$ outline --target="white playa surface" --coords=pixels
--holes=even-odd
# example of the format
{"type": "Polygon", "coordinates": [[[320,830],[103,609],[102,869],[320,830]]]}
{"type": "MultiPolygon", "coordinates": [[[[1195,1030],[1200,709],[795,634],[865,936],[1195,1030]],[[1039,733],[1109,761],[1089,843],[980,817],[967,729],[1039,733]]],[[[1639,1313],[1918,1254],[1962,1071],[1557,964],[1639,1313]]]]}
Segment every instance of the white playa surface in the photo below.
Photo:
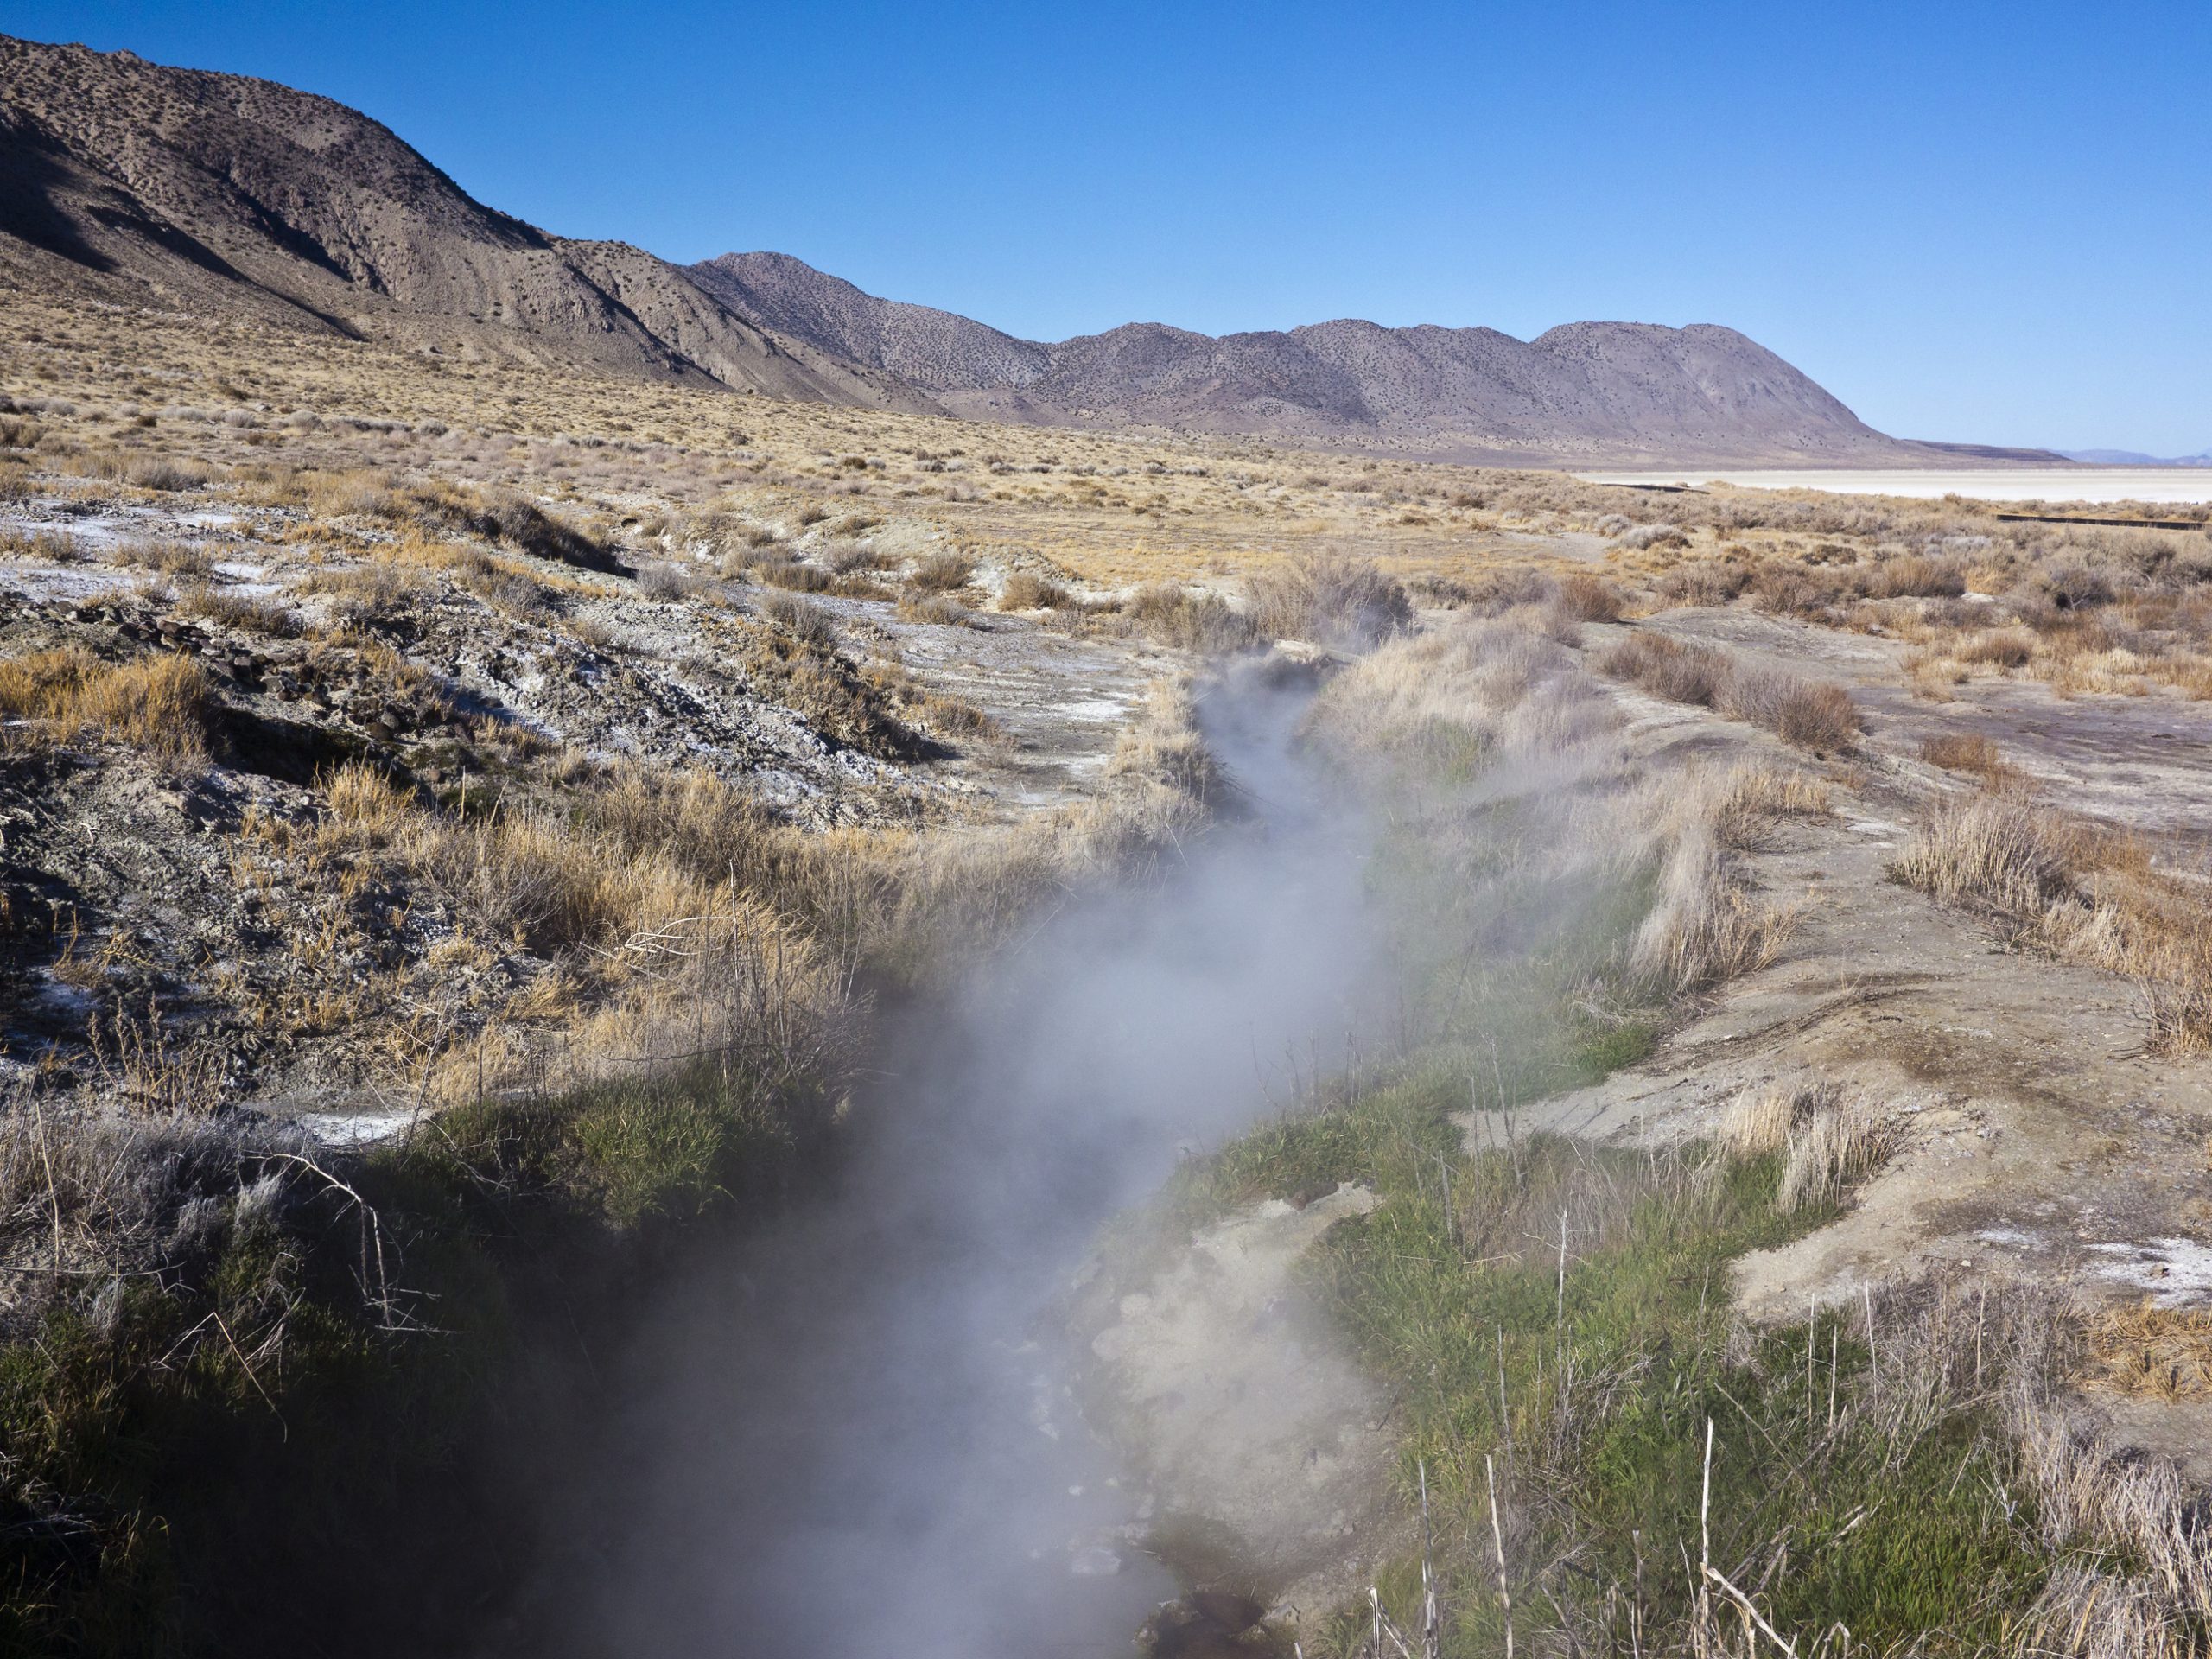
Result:
{"type": "Polygon", "coordinates": [[[1623,484],[1724,484],[1749,488],[1801,489],[1932,499],[1951,494],[1993,501],[2196,503],[2212,501],[2212,467],[2132,468],[2083,467],[2063,468],[1984,468],[1947,470],[1866,470],[1833,469],[1592,473],[1575,474],[1588,482],[1623,484]]]}

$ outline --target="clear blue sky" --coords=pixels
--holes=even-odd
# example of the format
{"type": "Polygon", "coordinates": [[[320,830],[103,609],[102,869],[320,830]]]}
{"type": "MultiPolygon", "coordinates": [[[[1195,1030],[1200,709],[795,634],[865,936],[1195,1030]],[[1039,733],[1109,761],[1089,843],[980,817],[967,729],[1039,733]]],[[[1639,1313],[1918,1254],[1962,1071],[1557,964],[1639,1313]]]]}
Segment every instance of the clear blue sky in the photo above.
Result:
{"type": "Polygon", "coordinates": [[[178,0],[90,5],[9,0],[0,29],[278,79],[342,99],[386,122],[484,200],[565,234],[621,238],[678,261],[761,247],[790,252],[878,293],[963,311],[1014,333],[1048,339],[1148,319],[1216,333],[1357,315],[1388,323],[1488,324],[1523,337],[1577,318],[1730,323],[1796,361],[1877,426],[1904,435],[2192,453],[2212,447],[2212,3],[1611,4],[943,5],[721,6],[642,0],[621,7],[178,0]]]}

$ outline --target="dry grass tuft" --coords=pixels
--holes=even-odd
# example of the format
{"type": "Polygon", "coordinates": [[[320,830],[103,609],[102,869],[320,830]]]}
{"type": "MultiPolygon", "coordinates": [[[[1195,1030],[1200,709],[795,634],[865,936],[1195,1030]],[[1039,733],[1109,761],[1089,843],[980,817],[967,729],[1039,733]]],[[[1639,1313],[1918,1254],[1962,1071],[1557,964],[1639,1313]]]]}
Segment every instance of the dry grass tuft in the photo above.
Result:
{"type": "Polygon", "coordinates": [[[1014,612],[1061,608],[1071,602],[1070,592],[1063,584],[1027,570],[1015,570],[1007,577],[997,601],[1000,611],[1014,612]]]}
{"type": "Polygon", "coordinates": [[[1558,604],[1566,613],[1582,622],[1612,623],[1621,620],[1625,598],[1613,583],[1586,572],[1574,572],[1559,582],[1558,604]]]}
{"type": "Polygon", "coordinates": [[[1601,672],[1629,681],[1652,695],[1686,704],[1712,708],[1728,716],[1764,727],[1794,746],[1818,753],[1849,748],[1861,730],[1860,715],[1847,689],[1834,683],[1808,681],[1782,671],[1754,665],[1739,667],[1722,651],[1683,643],[1651,632],[1641,631],[1610,647],[1597,661],[1601,672]]]}
{"type": "Polygon", "coordinates": [[[1128,603],[1128,613],[1151,638],[1179,649],[1210,654],[1224,654],[1248,648],[1259,641],[1254,621],[1217,594],[1185,588],[1178,584],[1160,582],[1141,586],[1128,603]]]}
{"type": "Polygon", "coordinates": [[[1967,590],[1963,571],[1952,561],[1907,555],[1880,561],[1866,577],[1865,590],[1869,597],[1880,599],[1906,597],[1956,597],[1967,590]]]}
{"type": "Polygon", "coordinates": [[[1984,734],[1975,733],[1946,733],[1923,740],[1919,749],[1921,760],[1943,770],[1975,775],[1992,786],[2005,785],[2021,782],[2022,775],[2004,757],[2001,747],[1984,734]]]}
{"type": "Polygon", "coordinates": [[[1898,879],[1948,902],[1978,902],[2022,916],[2041,916],[2049,903],[2071,892],[2065,856],[2048,810],[2023,801],[1984,796],[1937,804],[1923,820],[1891,870],[1898,879]]]}
{"type": "Polygon", "coordinates": [[[791,558],[775,557],[752,561],[749,568],[755,579],[768,586],[792,592],[817,593],[827,591],[834,583],[831,574],[819,566],[791,558]]]}
{"type": "Polygon", "coordinates": [[[1783,1173],[1776,1205],[1783,1214],[1837,1205],[1896,1154],[1903,1138],[1894,1117],[1867,1102],[1846,1096],[1834,1083],[1800,1078],[1745,1088],[1724,1109],[1715,1127],[1715,1139],[1728,1154],[1741,1160],[1783,1154],[1783,1173]]]}
{"type": "Polygon", "coordinates": [[[1369,648],[1411,626],[1413,606],[1403,588],[1367,560],[1340,552],[1316,551],[1300,555],[1256,574],[1248,582],[1253,622],[1263,638],[1300,639],[1351,650],[1369,648]]]}
{"type": "Polygon", "coordinates": [[[68,647],[0,662],[0,716],[40,723],[58,741],[69,741],[89,734],[118,739],[171,760],[197,760],[207,753],[213,695],[206,672],[190,656],[168,652],[117,666],[106,664],[80,647],[68,647]]]}
{"type": "Polygon", "coordinates": [[[2011,792],[1938,803],[1929,811],[1891,872],[1896,878],[1948,902],[1979,906],[1996,914],[2015,941],[2134,979],[2143,1001],[2151,1051],[2164,1054],[2212,1050],[2212,929],[2202,883],[2163,869],[2142,841],[2011,792]]]}
{"type": "Polygon", "coordinates": [[[118,544],[110,554],[111,562],[118,566],[153,570],[169,576],[204,576],[211,573],[213,559],[204,549],[177,543],[156,540],[138,540],[118,544]]]}
{"type": "Polygon", "coordinates": [[[216,475],[213,467],[190,459],[154,455],[131,457],[108,474],[136,487],[162,493],[194,491],[206,487],[216,475]]]}
{"type": "Polygon", "coordinates": [[[835,645],[836,634],[830,613],[789,591],[770,593],[762,601],[759,608],[762,615],[804,640],[826,650],[835,645]]]}
{"type": "Polygon", "coordinates": [[[1840,1097],[1831,1086],[1802,1090],[1792,1102],[1792,1123],[1787,1135],[1784,1172],[1776,1202],[1783,1213],[1834,1205],[1889,1161],[1902,1144],[1903,1135],[1892,1116],[1861,1099],[1840,1097]]]}
{"type": "Polygon", "coordinates": [[[1726,686],[1720,706],[1724,714],[1770,729],[1789,744],[1816,753],[1829,753],[1850,747],[1862,729],[1859,714],[1848,692],[1839,684],[1807,681],[1774,669],[1738,668],[1726,686]]]}
{"type": "Polygon", "coordinates": [[[348,762],[323,780],[324,801],[334,819],[380,844],[410,821],[416,806],[413,798],[393,785],[384,772],[363,762],[348,762]]]}
{"type": "Polygon", "coordinates": [[[1742,1089],[1724,1109],[1715,1127],[1715,1139],[1728,1154],[1738,1159],[1753,1159],[1785,1151],[1796,1121],[1796,1103],[1802,1091],[1798,1086],[1771,1084],[1742,1089]]]}
{"type": "Polygon", "coordinates": [[[1661,869],[1656,901],[1636,934],[1630,957],[1637,969],[1678,991],[1695,991],[1770,965],[1796,924],[1796,913],[1774,906],[1746,890],[1734,875],[1714,827],[1719,789],[1717,780],[1700,777],[1688,792],[1702,798],[1677,808],[1677,824],[1661,869]]]}
{"type": "Polygon", "coordinates": [[[940,552],[923,559],[907,579],[908,585],[926,593],[949,594],[967,588],[975,578],[976,567],[974,560],[963,553],[940,552]]]}
{"type": "Polygon", "coordinates": [[[2165,1399],[2202,1398],[2212,1395],[2212,1312],[2194,1308],[2164,1308],[2147,1298],[2133,1306],[2102,1309],[2086,1320],[2084,1337],[2094,1381],[2100,1386],[2123,1394],[2165,1399]]]}
{"type": "Polygon", "coordinates": [[[1597,660],[1598,671],[1612,677],[1626,680],[1656,697],[1694,706],[1715,707],[1730,677],[1729,664],[1723,654],[1707,648],[1685,645],[1662,634],[1641,630],[1607,649],[1597,660]]]}
{"type": "Polygon", "coordinates": [[[1753,763],[1742,766],[1724,776],[1716,791],[1710,820],[1723,847],[1745,850],[1765,845],[1771,820],[1783,817],[1827,817],[1832,811],[1832,790],[1824,780],[1801,769],[1753,763]]]}
{"type": "Polygon", "coordinates": [[[897,605],[897,613],[902,620],[944,626],[967,626],[971,620],[971,613],[956,601],[945,594],[931,594],[920,598],[909,592],[901,595],[897,605]]]}
{"type": "Polygon", "coordinates": [[[182,614],[196,617],[233,630],[275,638],[296,638],[302,631],[299,617],[289,607],[272,599],[233,594],[203,584],[196,584],[180,594],[177,608],[182,614]]]}

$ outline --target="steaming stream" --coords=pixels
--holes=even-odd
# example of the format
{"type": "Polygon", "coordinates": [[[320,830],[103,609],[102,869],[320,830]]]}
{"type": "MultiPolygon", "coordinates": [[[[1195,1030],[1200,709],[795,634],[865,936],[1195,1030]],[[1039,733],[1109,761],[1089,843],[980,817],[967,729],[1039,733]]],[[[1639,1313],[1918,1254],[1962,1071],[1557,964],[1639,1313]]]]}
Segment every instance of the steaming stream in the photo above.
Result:
{"type": "Polygon", "coordinates": [[[1284,1056],[1343,1044],[1371,950],[1360,891],[1366,837],[1290,750],[1289,734],[1306,697],[1253,684],[1215,692],[1203,709],[1207,737],[1255,808],[1250,818],[1208,836],[1154,885],[1068,906],[950,1001],[893,1023],[882,1075],[858,1109],[859,1144],[836,1189],[666,1294],[620,1366],[626,1415],[613,1432],[613,1453],[583,1476],[609,1541],[592,1560],[566,1562],[530,1623],[529,1649],[542,1654],[834,1656],[836,1659],[1097,1659],[1128,1654],[1137,1625],[1178,1586],[1122,1538],[1141,1505],[1077,1416],[1050,1344],[1048,1313],[1103,1223],[1155,1192],[1184,1148],[1219,1140],[1262,1113],[1284,1056]]]}

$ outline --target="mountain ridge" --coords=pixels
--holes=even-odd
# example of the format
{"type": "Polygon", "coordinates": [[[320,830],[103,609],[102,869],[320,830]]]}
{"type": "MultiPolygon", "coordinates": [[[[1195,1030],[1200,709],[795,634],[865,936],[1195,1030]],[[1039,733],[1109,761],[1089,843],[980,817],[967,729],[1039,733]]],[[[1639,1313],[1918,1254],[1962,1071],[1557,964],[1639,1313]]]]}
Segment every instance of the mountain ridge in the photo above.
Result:
{"type": "Polygon", "coordinates": [[[1156,322],[1135,322],[1054,343],[1022,340],[957,314],[882,299],[783,253],[729,253],[687,268],[697,282],[741,314],[826,352],[903,375],[953,412],[975,417],[1084,426],[1135,425],[1464,457],[1680,461],[1729,458],[1922,465],[1958,457],[1878,433],[1793,366],[1735,330],[1713,324],[1567,323],[1524,342],[1493,328],[1422,325],[1396,329],[1349,317],[1279,331],[1244,331],[1216,337],[1156,322]]]}
{"type": "Polygon", "coordinates": [[[626,245],[563,238],[480,203],[386,127],[335,101],[255,78],[157,66],[135,56],[0,37],[0,262],[19,283],[75,288],[111,299],[183,305],[513,365],[555,365],[720,384],[772,395],[925,410],[928,402],[907,387],[779,339],[726,309],[670,265],[626,245]]]}
{"type": "Polygon", "coordinates": [[[2097,448],[2059,452],[2068,460],[2090,465],[2175,468],[2212,467],[2212,449],[2190,456],[2161,457],[2131,450],[2097,448]]]}
{"type": "Polygon", "coordinates": [[[785,254],[731,254],[680,268],[628,244],[563,238],[480,202],[388,128],[340,103],[273,82],[0,35],[0,283],[370,340],[504,369],[559,366],[855,406],[1002,422],[1243,437],[1308,447],[1515,464],[1936,465],[1994,452],[1900,441],[1876,431],[1800,371],[1738,331],[1714,324],[1566,323],[1525,342],[1486,327],[1389,328],[1356,318],[1216,337],[1144,321],[1053,343],[1022,340],[957,314],[880,298],[785,254]]]}

